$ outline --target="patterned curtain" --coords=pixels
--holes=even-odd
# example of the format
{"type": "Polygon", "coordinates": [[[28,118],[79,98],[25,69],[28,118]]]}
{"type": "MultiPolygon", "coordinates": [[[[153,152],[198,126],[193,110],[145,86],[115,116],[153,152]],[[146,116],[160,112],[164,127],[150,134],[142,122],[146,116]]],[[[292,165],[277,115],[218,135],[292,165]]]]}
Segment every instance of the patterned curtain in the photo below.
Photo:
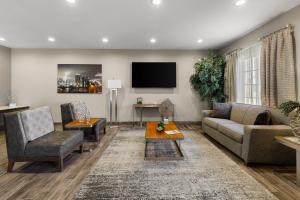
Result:
{"type": "Polygon", "coordinates": [[[292,28],[287,28],[262,39],[261,56],[261,92],[262,104],[267,106],[276,107],[282,103],[288,100],[296,100],[297,96],[296,91],[296,76],[294,47],[295,47],[293,32],[292,28]]]}
{"type": "Polygon", "coordinates": [[[224,78],[224,94],[225,92],[227,102],[234,102],[236,101],[235,90],[235,71],[237,56],[237,51],[235,51],[227,55],[226,56],[226,64],[224,78]]]}

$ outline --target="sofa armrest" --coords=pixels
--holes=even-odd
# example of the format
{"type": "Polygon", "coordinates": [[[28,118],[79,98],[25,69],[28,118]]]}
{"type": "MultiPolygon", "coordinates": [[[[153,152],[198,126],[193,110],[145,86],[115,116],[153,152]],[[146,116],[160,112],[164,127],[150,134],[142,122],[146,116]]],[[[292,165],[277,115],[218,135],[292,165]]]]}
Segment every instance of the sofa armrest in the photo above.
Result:
{"type": "Polygon", "coordinates": [[[209,115],[214,111],[212,110],[202,110],[202,118],[209,117],[209,115]]]}
{"type": "Polygon", "coordinates": [[[292,130],[289,126],[283,125],[258,125],[260,126],[254,125],[246,125],[244,131],[242,153],[242,157],[246,163],[257,163],[280,164],[295,164],[295,151],[287,147],[276,142],[274,136],[292,136],[292,130]]]}

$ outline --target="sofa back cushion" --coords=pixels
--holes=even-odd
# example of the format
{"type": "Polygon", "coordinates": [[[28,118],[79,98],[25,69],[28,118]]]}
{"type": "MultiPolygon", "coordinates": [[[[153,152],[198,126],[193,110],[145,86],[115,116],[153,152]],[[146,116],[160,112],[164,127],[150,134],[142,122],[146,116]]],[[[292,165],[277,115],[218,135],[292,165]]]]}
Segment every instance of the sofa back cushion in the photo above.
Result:
{"type": "Polygon", "coordinates": [[[268,110],[268,108],[263,106],[254,105],[250,105],[248,108],[248,109],[245,113],[244,118],[242,120],[242,124],[247,125],[254,125],[254,123],[256,120],[258,115],[266,110],[268,110]]]}
{"type": "Polygon", "coordinates": [[[231,120],[241,124],[248,125],[254,125],[254,123],[258,115],[266,110],[270,110],[272,117],[272,125],[279,125],[283,124],[285,125],[289,125],[289,118],[282,114],[280,110],[276,108],[272,108],[264,106],[254,105],[245,104],[237,103],[233,103],[232,105],[231,116],[231,120]]]}
{"type": "Polygon", "coordinates": [[[54,125],[53,120],[50,109],[49,107],[42,107],[31,110],[29,110],[21,112],[21,117],[24,129],[25,135],[28,141],[32,141],[36,139],[54,131],[54,125]]]}
{"type": "Polygon", "coordinates": [[[243,123],[243,119],[247,111],[250,106],[251,105],[246,104],[236,103],[232,103],[232,106],[230,120],[231,120],[241,124],[243,123]]]}

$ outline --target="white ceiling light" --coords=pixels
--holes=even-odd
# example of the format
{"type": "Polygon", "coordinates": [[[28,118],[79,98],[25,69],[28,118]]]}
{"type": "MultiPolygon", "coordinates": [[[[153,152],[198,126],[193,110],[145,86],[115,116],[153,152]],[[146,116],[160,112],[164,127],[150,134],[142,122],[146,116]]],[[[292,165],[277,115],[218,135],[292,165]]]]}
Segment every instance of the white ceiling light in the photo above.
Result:
{"type": "Polygon", "coordinates": [[[55,42],[55,38],[53,37],[48,37],[48,41],[51,42],[55,42]]]}
{"type": "Polygon", "coordinates": [[[155,5],[160,5],[161,4],[161,0],[152,0],[152,4],[155,5]]]}
{"type": "Polygon", "coordinates": [[[197,43],[203,43],[203,39],[199,39],[198,38],[197,43]]]}
{"type": "Polygon", "coordinates": [[[102,42],[104,43],[108,43],[109,41],[109,39],[107,38],[102,38],[102,42]]]}
{"type": "Polygon", "coordinates": [[[0,42],[5,42],[7,40],[5,38],[1,37],[0,38],[0,42]]]}
{"type": "Polygon", "coordinates": [[[155,38],[151,38],[150,41],[152,43],[156,43],[156,39],[155,38]]]}
{"type": "Polygon", "coordinates": [[[246,0],[237,0],[235,4],[236,6],[240,6],[246,3],[246,0]]]}
{"type": "Polygon", "coordinates": [[[71,4],[75,4],[76,2],[76,0],[66,0],[67,2],[71,4]]]}

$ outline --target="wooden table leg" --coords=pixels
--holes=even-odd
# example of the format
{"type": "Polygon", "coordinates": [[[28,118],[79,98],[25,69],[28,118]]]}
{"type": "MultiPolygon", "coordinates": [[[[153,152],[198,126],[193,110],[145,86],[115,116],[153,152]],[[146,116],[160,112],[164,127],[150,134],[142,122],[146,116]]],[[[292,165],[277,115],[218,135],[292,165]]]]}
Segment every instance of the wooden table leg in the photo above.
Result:
{"type": "Polygon", "coordinates": [[[297,150],[296,163],[297,161],[296,166],[297,180],[297,185],[300,186],[300,150],[297,150]]]}
{"type": "Polygon", "coordinates": [[[140,108],[140,126],[142,129],[143,125],[143,119],[142,121],[143,113],[143,108],[140,108]]]}

